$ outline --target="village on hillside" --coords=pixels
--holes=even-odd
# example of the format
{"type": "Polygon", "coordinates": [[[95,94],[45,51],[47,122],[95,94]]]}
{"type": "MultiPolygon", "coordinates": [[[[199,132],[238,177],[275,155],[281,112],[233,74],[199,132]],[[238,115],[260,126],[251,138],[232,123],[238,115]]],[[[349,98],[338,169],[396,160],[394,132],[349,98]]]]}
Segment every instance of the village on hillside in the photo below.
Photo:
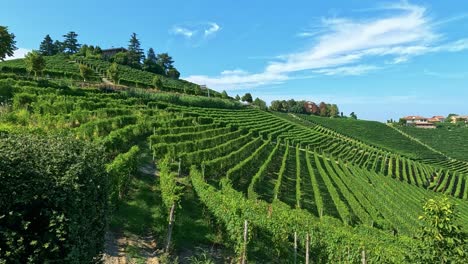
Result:
{"type": "Polygon", "coordinates": [[[403,123],[407,126],[411,126],[419,128],[433,129],[436,128],[437,123],[443,123],[447,121],[454,124],[458,122],[463,122],[468,123],[468,115],[452,115],[448,117],[447,118],[443,116],[434,116],[430,118],[419,116],[407,116],[400,119],[401,120],[405,122],[403,123]]]}

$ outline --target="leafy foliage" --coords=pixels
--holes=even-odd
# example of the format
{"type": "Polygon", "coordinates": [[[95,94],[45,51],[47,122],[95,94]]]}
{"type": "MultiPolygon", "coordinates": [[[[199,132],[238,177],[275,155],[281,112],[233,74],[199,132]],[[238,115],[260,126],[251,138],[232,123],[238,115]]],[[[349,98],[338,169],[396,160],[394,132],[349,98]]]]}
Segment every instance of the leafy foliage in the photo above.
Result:
{"type": "Polygon", "coordinates": [[[111,163],[107,164],[106,169],[109,174],[109,176],[111,183],[110,200],[115,203],[118,200],[122,200],[126,193],[132,177],[137,171],[138,160],[137,158],[140,151],[139,146],[133,146],[128,152],[119,154],[111,163]]]}
{"type": "Polygon", "coordinates": [[[17,49],[16,46],[15,36],[13,33],[9,33],[8,29],[9,28],[4,26],[0,26],[0,61],[2,61],[8,56],[13,56],[14,51],[17,49]]]}
{"type": "Polygon", "coordinates": [[[12,263],[53,262],[86,263],[92,262],[103,248],[105,228],[107,224],[108,210],[108,179],[104,167],[103,152],[94,146],[66,137],[42,137],[30,135],[12,135],[0,137],[0,181],[2,185],[0,192],[0,258],[12,263]]]}
{"type": "Polygon", "coordinates": [[[423,242],[423,247],[419,257],[426,263],[462,263],[466,260],[468,249],[468,243],[467,234],[462,232],[461,227],[456,224],[458,216],[455,205],[450,202],[447,198],[443,198],[439,199],[429,199],[424,205],[424,214],[419,217],[423,224],[421,229],[420,238],[423,242]]]}
{"type": "Polygon", "coordinates": [[[37,77],[38,73],[42,73],[45,67],[46,63],[43,57],[38,52],[34,51],[33,51],[26,55],[25,60],[27,66],[27,70],[30,72],[34,72],[35,77],[37,77]]]}

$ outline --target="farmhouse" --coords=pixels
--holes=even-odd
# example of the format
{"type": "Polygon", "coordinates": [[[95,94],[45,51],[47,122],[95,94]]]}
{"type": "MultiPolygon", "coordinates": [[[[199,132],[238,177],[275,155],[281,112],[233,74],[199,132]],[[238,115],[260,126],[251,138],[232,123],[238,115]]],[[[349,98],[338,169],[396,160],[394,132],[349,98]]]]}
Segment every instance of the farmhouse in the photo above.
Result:
{"type": "Polygon", "coordinates": [[[445,120],[444,117],[440,116],[435,116],[431,118],[428,118],[420,116],[409,116],[402,118],[407,121],[406,122],[406,126],[413,126],[419,128],[427,128],[431,129],[436,128],[435,124],[434,123],[438,122],[442,122],[441,119],[445,120]]]}
{"type": "Polygon", "coordinates": [[[406,124],[409,125],[413,125],[417,123],[421,124],[422,123],[427,123],[429,119],[421,116],[407,116],[407,117],[402,118],[406,120],[406,124]]]}
{"type": "Polygon", "coordinates": [[[435,123],[441,122],[445,122],[446,118],[443,116],[433,116],[433,117],[428,119],[428,122],[435,123]]]}

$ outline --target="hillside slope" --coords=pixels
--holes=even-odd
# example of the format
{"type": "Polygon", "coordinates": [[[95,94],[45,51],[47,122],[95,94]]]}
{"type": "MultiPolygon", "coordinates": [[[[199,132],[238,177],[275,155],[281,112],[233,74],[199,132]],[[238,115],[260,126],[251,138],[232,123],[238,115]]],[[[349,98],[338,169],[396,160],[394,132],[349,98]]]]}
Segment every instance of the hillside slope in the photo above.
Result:
{"type": "Polygon", "coordinates": [[[445,127],[434,129],[420,129],[409,127],[402,127],[401,130],[406,133],[416,138],[434,148],[453,158],[465,161],[468,161],[468,128],[455,128],[449,129],[445,127]]]}
{"type": "Polygon", "coordinates": [[[382,123],[375,121],[356,120],[349,118],[345,119],[337,118],[325,118],[316,116],[302,115],[296,115],[306,120],[326,127],[343,134],[375,146],[379,146],[404,155],[410,157],[418,159],[429,159],[439,155],[422,145],[417,143],[402,135],[393,129],[382,123]]]}

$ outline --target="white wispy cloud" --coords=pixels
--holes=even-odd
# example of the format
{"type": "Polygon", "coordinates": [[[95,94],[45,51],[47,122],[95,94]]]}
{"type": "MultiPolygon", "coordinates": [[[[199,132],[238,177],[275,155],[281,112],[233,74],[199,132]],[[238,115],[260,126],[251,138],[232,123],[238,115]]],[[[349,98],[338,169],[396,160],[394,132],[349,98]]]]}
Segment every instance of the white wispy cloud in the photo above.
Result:
{"type": "Polygon", "coordinates": [[[407,62],[414,57],[436,52],[457,52],[468,49],[468,38],[446,42],[444,36],[437,31],[437,22],[428,16],[425,7],[411,4],[405,1],[395,4],[383,6],[376,9],[375,17],[368,17],[364,19],[338,18],[322,18],[320,27],[299,33],[299,37],[310,37],[314,39],[313,45],[303,51],[286,54],[269,61],[262,72],[247,74],[243,73],[221,74],[217,76],[194,75],[185,78],[190,81],[206,84],[211,88],[218,89],[250,88],[267,84],[280,83],[290,79],[295,79],[304,72],[310,71],[320,75],[360,75],[383,68],[377,65],[390,61],[386,64],[398,64],[407,62]],[[374,66],[362,61],[367,59],[372,59],[374,66]]]}
{"type": "Polygon", "coordinates": [[[15,50],[13,56],[5,58],[5,60],[9,60],[16,59],[24,58],[26,54],[32,51],[31,49],[21,48],[17,48],[19,49],[15,50]]]}
{"type": "Polygon", "coordinates": [[[206,39],[210,36],[214,36],[217,32],[221,30],[221,27],[217,23],[211,22],[198,22],[190,23],[186,22],[188,23],[183,23],[175,25],[170,29],[170,33],[174,35],[178,35],[183,37],[191,41],[198,42],[202,41],[206,39]]]}
{"type": "Polygon", "coordinates": [[[214,23],[210,23],[210,27],[209,28],[204,30],[204,35],[207,36],[211,35],[215,33],[221,29],[221,28],[218,24],[214,23]]]}
{"type": "Polygon", "coordinates": [[[330,76],[336,75],[353,76],[361,75],[379,69],[379,67],[372,65],[358,65],[354,66],[347,66],[343,67],[329,68],[316,70],[313,72],[330,76]]]}
{"type": "Polygon", "coordinates": [[[181,35],[187,38],[191,38],[196,32],[197,31],[191,30],[190,29],[180,26],[174,26],[172,29],[172,33],[176,35],[181,35]]]}

